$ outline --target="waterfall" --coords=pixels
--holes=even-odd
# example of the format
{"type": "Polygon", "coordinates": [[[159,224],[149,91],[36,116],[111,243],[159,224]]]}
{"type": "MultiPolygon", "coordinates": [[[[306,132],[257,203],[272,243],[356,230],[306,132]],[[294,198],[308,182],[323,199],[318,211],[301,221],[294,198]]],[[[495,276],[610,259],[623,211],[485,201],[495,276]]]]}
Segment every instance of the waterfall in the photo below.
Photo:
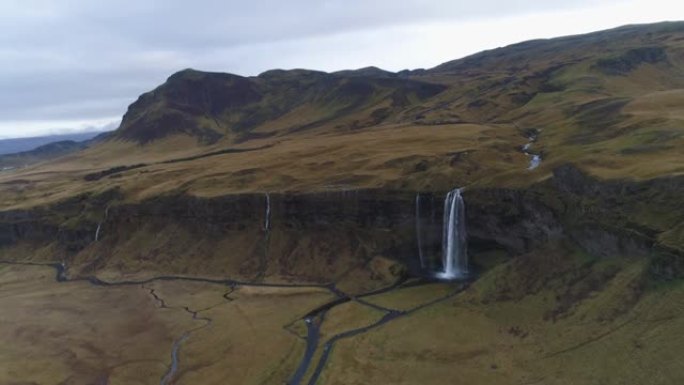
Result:
{"type": "Polygon", "coordinates": [[[270,220],[271,212],[270,199],[270,195],[267,193],[265,193],[266,205],[265,215],[264,224],[264,230],[267,231],[270,229],[270,220]]]}
{"type": "Polygon", "coordinates": [[[417,193],[415,202],[416,208],[416,231],[418,252],[420,261],[421,268],[425,268],[426,266],[424,258],[423,247],[422,242],[421,219],[421,213],[420,206],[421,208],[420,199],[420,193],[417,193]]]}
{"type": "Polygon", "coordinates": [[[468,269],[465,212],[465,205],[461,193],[462,189],[455,189],[447,194],[444,203],[444,209],[442,222],[440,227],[434,196],[417,193],[415,199],[415,227],[419,261],[421,270],[439,279],[449,280],[463,278],[468,275],[468,269]]]}
{"type": "Polygon", "coordinates": [[[468,270],[465,217],[465,207],[460,189],[455,189],[448,193],[445,200],[444,211],[442,249],[443,270],[435,275],[439,278],[446,279],[452,279],[464,277],[468,274],[468,270]]]}
{"type": "Polygon", "coordinates": [[[97,227],[96,229],[94,241],[98,241],[99,239],[101,228],[101,227],[103,223],[107,218],[108,216],[109,206],[106,206],[105,209],[104,214],[104,218],[99,222],[97,227]]]}
{"type": "Polygon", "coordinates": [[[95,237],[95,241],[98,241],[99,239],[99,235],[101,228],[102,222],[99,222],[97,228],[96,227],[95,237]]]}

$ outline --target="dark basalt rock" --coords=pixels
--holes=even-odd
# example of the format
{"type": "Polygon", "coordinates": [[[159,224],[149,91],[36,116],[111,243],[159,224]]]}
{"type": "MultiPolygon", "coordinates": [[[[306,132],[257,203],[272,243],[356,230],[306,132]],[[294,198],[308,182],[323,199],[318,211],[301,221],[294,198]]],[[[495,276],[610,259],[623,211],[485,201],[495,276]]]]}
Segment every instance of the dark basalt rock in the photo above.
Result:
{"type": "Polygon", "coordinates": [[[0,247],[5,247],[14,245],[22,241],[29,241],[36,244],[47,244],[55,240],[59,231],[58,226],[54,224],[45,222],[44,214],[40,211],[28,211],[19,210],[15,211],[8,211],[0,213],[0,247]]]}

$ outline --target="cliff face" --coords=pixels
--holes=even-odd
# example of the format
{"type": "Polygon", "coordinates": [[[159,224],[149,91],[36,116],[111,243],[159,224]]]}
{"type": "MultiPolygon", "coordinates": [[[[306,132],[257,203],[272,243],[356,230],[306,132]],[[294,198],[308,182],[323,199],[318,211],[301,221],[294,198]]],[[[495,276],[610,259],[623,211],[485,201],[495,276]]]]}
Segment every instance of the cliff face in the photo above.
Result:
{"type": "MultiPolygon", "coordinates": [[[[182,196],[165,197],[134,204],[112,206],[104,225],[102,242],[93,246],[93,253],[106,253],[112,248],[114,258],[104,258],[97,264],[87,266],[94,271],[108,267],[119,270],[135,272],[139,269],[229,276],[248,280],[279,279],[304,281],[325,282],[367,261],[373,256],[404,248],[403,244],[411,241],[410,233],[413,228],[411,208],[401,196],[374,191],[344,192],[294,195],[246,194],[207,199],[182,196]]],[[[89,258],[79,258],[77,264],[88,264],[89,258]]]]}
{"type": "MultiPolygon", "coordinates": [[[[165,273],[219,276],[261,281],[297,281],[326,282],[366,263],[373,257],[384,256],[398,261],[414,274],[421,275],[416,234],[416,193],[381,190],[353,190],[307,194],[248,194],[209,198],[180,195],[160,197],[136,203],[122,203],[116,192],[64,202],[47,209],[5,212],[0,215],[1,239],[3,258],[18,258],[20,253],[67,259],[73,274],[111,273],[124,274],[165,273]],[[100,228],[97,242],[95,236],[99,224],[100,228]]],[[[558,241],[572,242],[596,257],[637,257],[652,259],[652,272],[662,278],[681,277],[684,273],[680,238],[663,238],[664,229],[684,223],[684,214],[674,209],[683,203],[679,194],[684,178],[672,178],[642,182],[599,182],[568,165],[556,170],[554,177],[525,190],[497,189],[472,189],[464,193],[471,260],[477,270],[481,264],[479,256],[494,251],[516,256],[558,241]],[[642,215],[651,209],[651,217],[642,215]]],[[[430,206],[432,221],[423,225],[423,247],[433,259],[440,256],[443,193],[420,193],[420,199],[434,202],[430,206]]]]}
{"type": "Polygon", "coordinates": [[[604,181],[590,177],[571,165],[565,165],[554,170],[553,177],[526,190],[495,189],[483,191],[474,191],[467,196],[469,211],[468,220],[472,246],[490,247],[497,245],[515,254],[531,250],[548,242],[562,239],[570,241],[580,247],[589,254],[599,257],[646,257],[652,259],[652,272],[662,278],[682,277],[683,238],[669,231],[681,227],[684,222],[684,213],[679,209],[684,203],[681,193],[684,188],[684,177],[669,177],[640,182],[622,180],[604,181]]]}
{"type": "Polygon", "coordinates": [[[89,274],[113,270],[120,274],[170,273],[229,277],[250,280],[288,280],[324,282],[366,263],[374,256],[391,254],[411,265],[409,254],[414,255],[414,227],[412,196],[394,192],[358,190],[352,191],[294,195],[282,194],[249,194],[210,198],[200,198],[183,195],[160,197],[134,204],[120,203],[112,193],[111,200],[95,205],[84,202],[80,208],[71,212],[80,219],[61,222],[59,217],[67,218],[69,205],[59,205],[44,209],[3,213],[0,218],[3,231],[2,247],[4,258],[41,257],[35,250],[50,249],[52,254],[42,256],[50,260],[67,260],[74,274],[89,274]],[[100,227],[97,242],[95,238],[98,226],[100,227]]]}

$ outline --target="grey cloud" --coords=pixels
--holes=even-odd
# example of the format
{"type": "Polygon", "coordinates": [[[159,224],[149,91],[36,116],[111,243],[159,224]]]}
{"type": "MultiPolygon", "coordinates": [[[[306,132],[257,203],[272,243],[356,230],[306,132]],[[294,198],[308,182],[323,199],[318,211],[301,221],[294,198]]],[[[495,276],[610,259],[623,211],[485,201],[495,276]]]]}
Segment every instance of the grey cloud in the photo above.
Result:
{"type": "MultiPolygon", "coordinates": [[[[570,8],[592,2],[585,0],[563,1],[545,1],[517,0],[504,2],[493,0],[470,1],[414,0],[397,1],[391,0],[291,0],[287,1],[265,0],[254,0],[246,2],[211,0],[188,2],[184,0],[150,1],[72,1],[60,2],[63,8],[45,12],[53,16],[28,18],[27,23],[15,24],[18,33],[38,46],[58,44],[67,46],[71,37],[83,42],[97,43],[102,40],[147,47],[151,45],[166,49],[182,46],[189,49],[217,45],[230,46],[295,38],[369,28],[439,19],[457,21],[486,16],[490,17],[561,8],[570,8]],[[51,30],[51,36],[44,35],[45,29],[51,30]]],[[[54,1],[31,1],[22,2],[21,8],[29,6],[55,8],[54,1]]],[[[7,41],[16,37],[11,32],[3,38],[7,41]]],[[[11,4],[8,9],[0,11],[12,12],[13,8],[11,4]]]]}

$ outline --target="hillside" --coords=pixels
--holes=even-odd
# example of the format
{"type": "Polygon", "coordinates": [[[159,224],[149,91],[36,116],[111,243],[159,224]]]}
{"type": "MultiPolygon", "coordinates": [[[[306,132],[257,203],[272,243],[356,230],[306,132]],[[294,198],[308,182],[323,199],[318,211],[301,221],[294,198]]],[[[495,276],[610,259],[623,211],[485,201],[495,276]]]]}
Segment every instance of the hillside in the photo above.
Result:
{"type": "MultiPolygon", "coordinates": [[[[631,26],[580,36],[527,42],[478,54],[423,71],[407,71],[395,74],[373,68],[329,74],[306,70],[272,71],[253,77],[185,70],[171,76],[163,85],[139,98],[128,109],[121,126],[107,143],[33,172],[30,168],[18,178],[24,180],[23,194],[34,192],[44,199],[59,200],[65,195],[54,195],[55,186],[96,170],[143,164],[143,168],[116,174],[116,178],[70,187],[78,191],[98,191],[116,185],[130,192],[131,197],[142,197],[180,189],[203,196],[234,192],[263,191],[322,190],[334,185],[349,188],[380,187],[411,190],[447,189],[452,186],[479,185],[516,186],[544,178],[552,168],[570,162],[599,177],[646,179],[669,174],[681,174],[684,169],[678,149],[682,142],[682,115],[678,112],[684,84],[682,22],[642,26],[631,26]],[[539,138],[529,149],[543,158],[542,166],[533,173],[526,172],[527,158],[520,150],[532,133],[539,138]],[[136,178],[141,171],[149,174],[146,179],[136,178]],[[42,171],[51,171],[48,179],[42,171]]],[[[5,200],[5,205],[31,202],[22,198],[5,200]]],[[[3,194],[14,195],[4,183],[3,194]]]]}
{"type": "Polygon", "coordinates": [[[394,73],[373,67],[330,73],[307,70],[273,70],[251,77],[186,69],[131,103],[118,130],[101,142],[51,161],[0,175],[0,284],[8,293],[0,305],[14,310],[0,330],[13,347],[0,361],[15,368],[13,374],[0,374],[0,382],[140,384],[224,383],[227,377],[243,384],[450,384],[457,378],[472,384],[672,384],[684,380],[684,368],[676,358],[682,346],[684,250],[684,21],[623,27],[579,36],[525,42],[484,52],[427,69],[394,73]],[[468,270],[459,280],[435,281],[452,242],[459,242],[468,270]]]}

